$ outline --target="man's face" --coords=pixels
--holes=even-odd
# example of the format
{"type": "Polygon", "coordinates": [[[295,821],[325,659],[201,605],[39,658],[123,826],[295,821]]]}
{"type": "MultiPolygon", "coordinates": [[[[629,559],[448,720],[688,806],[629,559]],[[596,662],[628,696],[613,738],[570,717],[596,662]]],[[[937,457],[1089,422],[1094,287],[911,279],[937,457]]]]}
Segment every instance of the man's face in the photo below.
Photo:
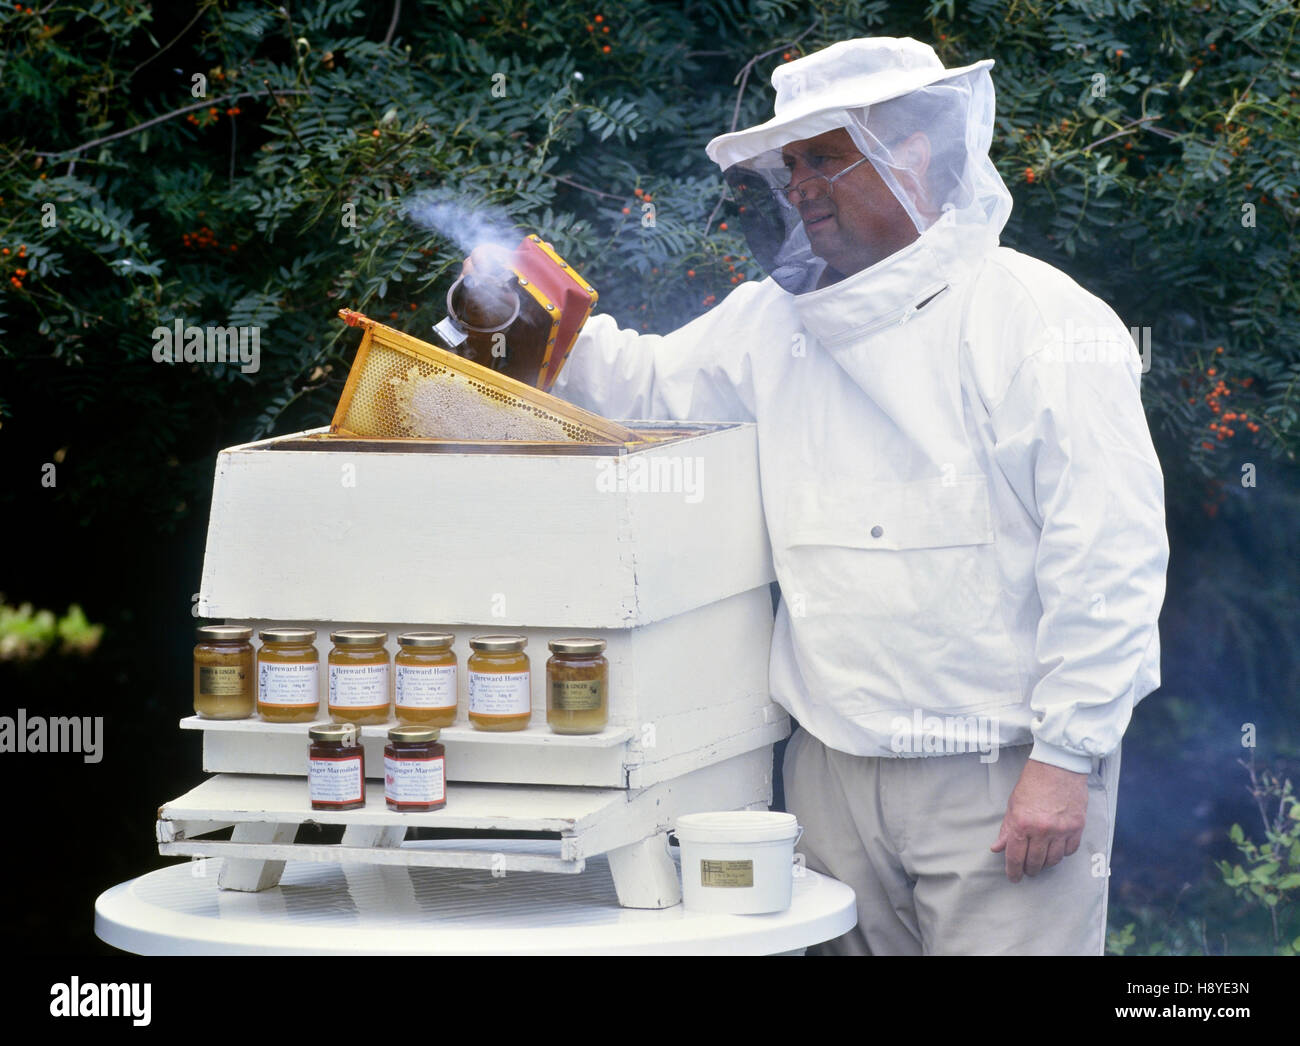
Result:
{"type": "MultiPolygon", "coordinates": [[[[829,195],[824,182],[806,187],[809,197],[801,200],[795,192],[791,201],[798,209],[814,253],[845,277],[874,265],[914,241],[919,235],[909,215],[870,163],[865,162],[835,182],[829,195]]],[[[863,157],[846,130],[841,128],[785,146],[782,151],[786,167],[791,171],[791,186],[816,175],[834,176],[863,157]]]]}

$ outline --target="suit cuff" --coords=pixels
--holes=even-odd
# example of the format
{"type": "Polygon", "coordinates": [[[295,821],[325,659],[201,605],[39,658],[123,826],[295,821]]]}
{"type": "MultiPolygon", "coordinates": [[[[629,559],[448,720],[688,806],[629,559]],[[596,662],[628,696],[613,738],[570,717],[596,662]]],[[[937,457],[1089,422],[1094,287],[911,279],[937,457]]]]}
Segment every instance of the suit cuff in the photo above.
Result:
{"type": "Polygon", "coordinates": [[[1078,753],[1046,742],[1036,738],[1029,758],[1073,772],[1087,774],[1093,770],[1093,760],[1090,756],[1078,753]]]}

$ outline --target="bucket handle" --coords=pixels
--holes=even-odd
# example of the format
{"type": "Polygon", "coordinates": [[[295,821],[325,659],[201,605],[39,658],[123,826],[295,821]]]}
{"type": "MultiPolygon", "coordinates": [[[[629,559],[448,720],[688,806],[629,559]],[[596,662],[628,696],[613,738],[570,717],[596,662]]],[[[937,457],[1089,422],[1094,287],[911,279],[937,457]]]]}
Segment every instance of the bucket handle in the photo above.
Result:
{"type": "MultiPolygon", "coordinates": [[[[805,856],[795,851],[792,855],[793,876],[796,878],[802,877],[805,873],[802,869],[806,869],[806,862],[802,859],[805,856]]],[[[793,845],[797,846],[804,832],[804,826],[797,824],[797,831],[793,845]]]]}
{"type": "MultiPolygon", "coordinates": [[[[797,828],[796,835],[791,846],[796,848],[804,833],[804,826],[797,824],[796,827],[797,828]]],[[[675,830],[670,830],[668,834],[676,836],[675,830]]]]}

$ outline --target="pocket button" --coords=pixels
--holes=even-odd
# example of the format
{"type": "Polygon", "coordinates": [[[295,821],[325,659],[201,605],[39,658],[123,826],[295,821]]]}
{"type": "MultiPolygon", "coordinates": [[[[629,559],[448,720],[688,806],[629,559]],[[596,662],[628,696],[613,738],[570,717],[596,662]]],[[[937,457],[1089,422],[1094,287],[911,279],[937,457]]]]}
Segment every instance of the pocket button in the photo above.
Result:
{"type": "Polygon", "coordinates": [[[870,532],[872,537],[877,539],[883,536],[883,529],[879,524],[872,527],[870,532]]]}

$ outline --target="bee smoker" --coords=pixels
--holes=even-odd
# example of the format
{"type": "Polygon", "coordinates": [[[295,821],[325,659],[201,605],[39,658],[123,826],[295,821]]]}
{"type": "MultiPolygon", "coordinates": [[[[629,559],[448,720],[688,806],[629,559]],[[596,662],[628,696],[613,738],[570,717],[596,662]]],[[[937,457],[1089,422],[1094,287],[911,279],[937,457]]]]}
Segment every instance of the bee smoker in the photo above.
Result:
{"type": "Polygon", "coordinates": [[[529,235],[496,267],[479,266],[455,281],[447,294],[447,316],[432,328],[443,345],[462,356],[546,391],[553,385],[598,296],[596,290],[536,235],[529,235]]]}

